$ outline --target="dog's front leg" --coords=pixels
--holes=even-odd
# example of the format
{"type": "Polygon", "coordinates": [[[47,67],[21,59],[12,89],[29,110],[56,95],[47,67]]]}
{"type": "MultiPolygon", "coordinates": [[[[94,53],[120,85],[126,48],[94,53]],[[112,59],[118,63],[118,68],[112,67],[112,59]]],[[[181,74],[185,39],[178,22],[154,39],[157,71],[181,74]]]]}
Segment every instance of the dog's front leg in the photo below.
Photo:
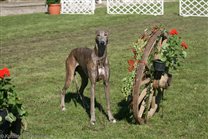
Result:
{"type": "Polygon", "coordinates": [[[116,121],[111,112],[110,103],[110,89],[109,80],[105,81],[104,80],[105,92],[106,99],[107,109],[108,117],[110,122],[115,123],[116,123],[116,121]]]}
{"type": "Polygon", "coordinates": [[[91,117],[90,122],[93,126],[94,125],[96,121],[95,114],[95,94],[96,80],[96,71],[93,72],[93,70],[91,74],[90,72],[91,89],[90,92],[90,119],[91,117]]]}
{"type": "Polygon", "coordinates": [[[90,114],[91,118],[90,122],[93,126],[94,125],[96,121],[95,114],[95,83],[92,83],[91,86],[91,93],[90,97],[91,95],[90,100],[90,114]]]}

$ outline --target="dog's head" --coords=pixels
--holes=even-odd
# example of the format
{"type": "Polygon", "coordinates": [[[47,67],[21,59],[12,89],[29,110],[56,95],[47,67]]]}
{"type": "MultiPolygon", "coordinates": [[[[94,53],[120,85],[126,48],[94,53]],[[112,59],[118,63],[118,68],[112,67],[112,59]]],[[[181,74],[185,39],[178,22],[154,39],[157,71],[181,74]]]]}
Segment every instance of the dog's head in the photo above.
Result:
{"type": "Polygon", "coordinates": [[[95,40],[97,45],[96,44],[98,51],[98,56],[101,57],[104,55],[106,48],[106,47],[108,43],[108,32],[104,31],[102,31],[98,30],[97,32],[96,30],[96,36],[95,40]]]}

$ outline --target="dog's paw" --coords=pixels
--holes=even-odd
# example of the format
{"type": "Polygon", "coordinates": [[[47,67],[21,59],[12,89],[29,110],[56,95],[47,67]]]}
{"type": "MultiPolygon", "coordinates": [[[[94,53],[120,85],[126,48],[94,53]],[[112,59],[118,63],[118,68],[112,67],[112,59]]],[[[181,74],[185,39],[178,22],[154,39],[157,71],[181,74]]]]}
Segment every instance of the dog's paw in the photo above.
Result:
{"type": "Polygon", "coordinates": [[[111,124],[112,123],[116,123],[117,122],[116,119],[110,119],[111,124]]]}
{"type": "Polygon", "coordinates": [[[90,123],[91,125],[95,125],[96,120],[95,122],[95,120],[91,120],[90,123]]]}
{"type": "Polygon", "coordinates": [[[116,123],[117,122],[114,118],[112,121],[112,123],[116,123]]]}
{"type": "Polygon", "coordinates": [[[61,107],[61,110],[64,111],[67,109],[65,107],[61,107]]]}

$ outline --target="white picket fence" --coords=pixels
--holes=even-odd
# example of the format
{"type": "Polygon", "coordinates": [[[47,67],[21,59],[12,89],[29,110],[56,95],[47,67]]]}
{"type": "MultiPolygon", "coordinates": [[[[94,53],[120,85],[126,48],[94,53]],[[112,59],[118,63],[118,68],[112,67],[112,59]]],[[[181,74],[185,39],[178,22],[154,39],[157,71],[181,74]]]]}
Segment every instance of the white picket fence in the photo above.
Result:
{"type": "Polygon", "coordinates": [[[179,12],[181,16],[203,16],[208,17],[208,0],[180,0],[179,9],[180,9],[179,12]]]}
{"type": "Polygon", "coordinates": [[[155,15],[163,15],[164,13],[164,0],[107,0],[107,13],[110,14],[138,14],[155,15]]]}
{"type": "Polygon", "coordinates": [[[95,8],[95,0],[61,0],[61,13],[64,14],[94,14],[95,8]]]}
{"type": "MultiPolygon", "coordinates": [[[[163,15],[164,13],[164,0],[107,0],[107,13],[110,14],[136,14],[155,15],[163,15]]],[[[61,0],[61,6],[62,4],[61,13],[64,14],[94,14],[95,8],[95,0],[61,0]]],[[[208,0],[179,0],[179,14],[182,16],[203,16],[208,17],[208,0]]]]}

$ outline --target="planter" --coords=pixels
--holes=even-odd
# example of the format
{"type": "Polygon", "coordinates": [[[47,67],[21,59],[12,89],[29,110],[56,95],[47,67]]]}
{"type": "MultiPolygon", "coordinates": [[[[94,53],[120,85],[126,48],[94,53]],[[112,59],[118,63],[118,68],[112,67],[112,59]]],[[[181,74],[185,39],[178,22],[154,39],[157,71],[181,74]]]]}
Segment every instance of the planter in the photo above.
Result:
{"type": "Polygon", "coordinates": [[[0,116],[2,117],[2,121],[0,123],[0,135],[6,138],[6,137],[10,136],[8,137],[15,139],[19,138],[21,132],[22,124],[22,120],[19,118],[15,119],[17,120],[12,123],[9,122],[5,120],[5,118],[7,115],[7,111],[4,109],[0,109],[0,116]]]}
{"type": "Polygon", "coordinates": [[[61,4],[49,4],[48,7],[48,13],[52,15],[59,15],[61,10],[61,4]]]}
{"type": "Polygon", "coordinates": [[[7,135],[9,135],[10,131],[10,123],[9,122],[5,120],[5,118],[7,115],[7,111],[4,109],[0,109],[0,115],[2,119],[1,118],[0,127],[0,135],[3,135],[5,137],[7,135]]]}
{"type": "Polygon", "coordinates": [[[158,59],[157,59],[153,61],[154,73],[154,77],[157,81],[158,80],[162,77],[161,76],[165,71],[166,67],[165,62],[162,61],[158,59]]]}
{"type": "Polygon", "coordinates": [[[156,71],[160,71],[164,72],[166,67],[165,64],[166,63],[158,59],[157,59],[153,61],[154,70],[156,71]]]}
{"type": "Polygon", "coordinates": [[[15,122],[12,123],[10,128],[11,132],[10,133],[12,132],[12,134],[10,134],[11,139],[12,138],[16,138],[15,139],[19,138],[20,134],[21,134],[22,124],[22,120],[19,118],[17,118],[15,122]]]}

